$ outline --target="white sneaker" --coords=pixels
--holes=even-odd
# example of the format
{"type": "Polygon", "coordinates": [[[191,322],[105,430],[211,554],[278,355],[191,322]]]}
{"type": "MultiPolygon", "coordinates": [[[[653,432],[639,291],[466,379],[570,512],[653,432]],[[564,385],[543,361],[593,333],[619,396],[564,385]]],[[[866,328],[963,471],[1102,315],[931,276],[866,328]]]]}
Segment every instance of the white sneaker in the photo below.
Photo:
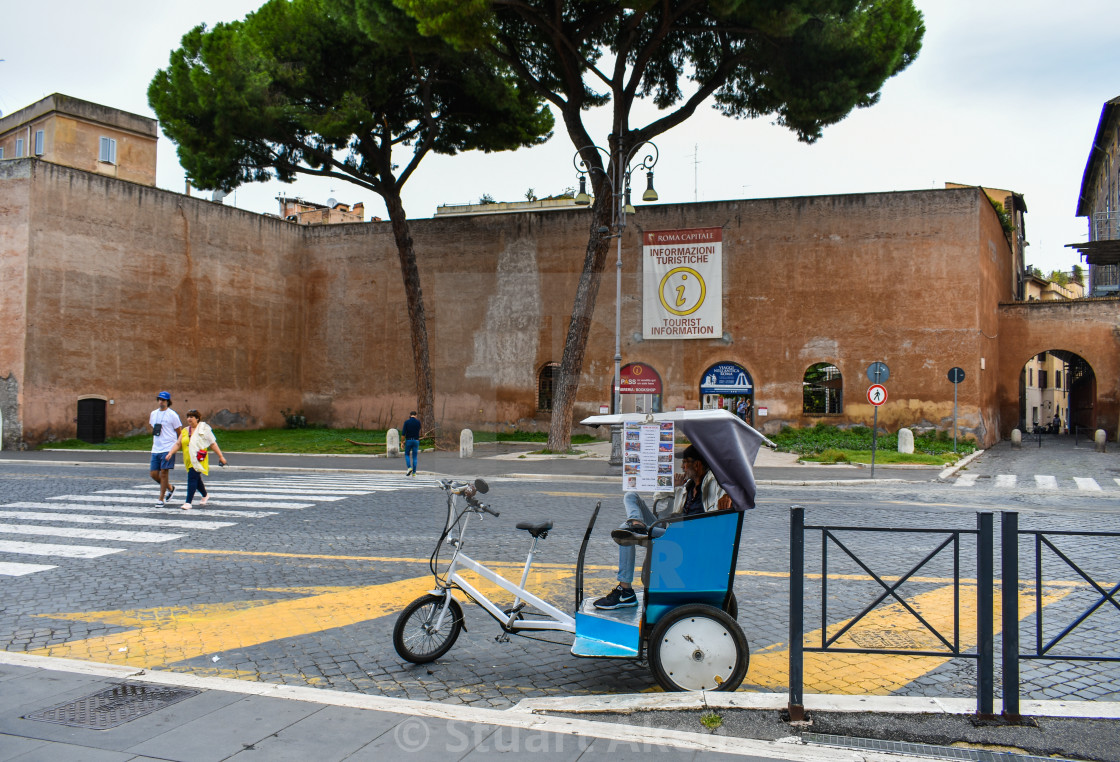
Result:
{"type": "Polygon", "coordinates": [[[200,504],[204,506],[207,504],[208,500],[208,494],[207,496],[203,496],[200,502],[200,504]]]}
{"type": "Polygon", "coordinates": [[[191,503],[185,503],[180,507],[184,510],[189,510],[193,507],[191,503]]]}

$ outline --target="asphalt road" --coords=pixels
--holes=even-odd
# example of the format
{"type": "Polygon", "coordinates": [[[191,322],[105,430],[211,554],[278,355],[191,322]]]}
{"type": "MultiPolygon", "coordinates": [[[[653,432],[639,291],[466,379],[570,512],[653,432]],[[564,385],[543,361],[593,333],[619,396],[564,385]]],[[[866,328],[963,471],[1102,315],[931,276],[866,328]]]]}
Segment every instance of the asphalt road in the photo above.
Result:
{"type": "MultiPolygon", "coordinates": [[[[155,488],[142,466],[88,465],[77,467],[35,461],[0,463],[0,643],[8,650],[254,680],[324,687],[479,706],[507,707],[526,697],[640,692],[657,688],[645,663],[573,658],[565,635],[497,642],[498,626],[476,606],[466,606],[467,631],[447,655],[429,666],[403,663],[390,642],[399,609],[431,587],[428,560],[446,513],[441,494],[428,479],[376,474],[224,469],[209,477],[213,500],[206,509],[155,508],[155,488]]],[[[927,481],[839,487],[762,485],[757,509],[747,515],[734,591],[753,656],[744,690],[784,691],[787,683],[789,505],[802,504],[810,525],[973,529],[977,510],[1018,510],[1023,529],[1099,531],[1116,528],[1120,485],[1109,482],[1113,458],[1092,477],[1101,489],[1038,488],[1025,471],[1011,487],[977,466],[972,486],[927,481]]],[[[540,548],[529,588],[563,608],[572,606],[574,560],[594,503],[605,503],[588,555],[588,594],[596,595],[612,587],[616,549],[607,536],[621,514],[617,479],[494,479],[489,499],[501,515],[471,529],[471,555],[516,578],[530,538],[512,527],[517,521],[552,519],[556,527],[540,548]]],[[[807,658],[806,692],[975,697],[975,670],[970,659],[847,655],[807,658]]],[[[834,547],[830,551],[825,623],[833,631],[883,592],[867,571],[886,577],[905,574],[933,548],[929,536],[850,532],[842,537],[866,569],[834,547]]],[[[1023,698],[1120,700],[1120,670],[1116,663],[1026,661],[1023,665],[1023,698]]],[[[943,551],[923,566],[899,590],[899,596],[944,632],[952,632],[953,554],[943,551]]],[[[1076,571],[1051,560],[1044,567],[1044,611],[1048,639],[1101,597],[1076,571]]],[[[865,632],[850,635],[858,646],[901,642],[925,645],[929,635],[895,602],[867,620],[865,632]]],[[[1116,538],[1074,538],[1060,547],[1107,590],[1120,578],[1116,538]]],[[[1116,655],[1116,612],[1107,604],[1075,628],[1062,645],[1084,653],[1116,655]]],[[[819,633],[822,623],[820,576],[807,580],[806,630],[819,633]]],[[[975,576],[973,541],[965,535],[960,546],[963,602],[975,576]]],[[[820,539],[808,538],[807,573],[820,575],[820,539]]],[[[970,648],[966,604],[959,633],[963,647],[970,648]]],[[[1034,612],[1021,609],[1025,632],[1034,612]]]]}

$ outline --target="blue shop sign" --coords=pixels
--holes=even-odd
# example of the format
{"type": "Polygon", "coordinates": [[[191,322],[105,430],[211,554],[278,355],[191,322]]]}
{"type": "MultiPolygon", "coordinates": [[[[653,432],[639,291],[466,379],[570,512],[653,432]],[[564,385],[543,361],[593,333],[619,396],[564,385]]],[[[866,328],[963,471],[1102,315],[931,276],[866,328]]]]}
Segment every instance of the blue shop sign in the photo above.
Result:
{"type": "Polygon", "coordinates": [[[749,373],[742,367],[734,363],[719,363],[709,368],[704,374],[700,389],[701,394],[736,395],[748,395],[752,393],[753,385],[749,373]]]}

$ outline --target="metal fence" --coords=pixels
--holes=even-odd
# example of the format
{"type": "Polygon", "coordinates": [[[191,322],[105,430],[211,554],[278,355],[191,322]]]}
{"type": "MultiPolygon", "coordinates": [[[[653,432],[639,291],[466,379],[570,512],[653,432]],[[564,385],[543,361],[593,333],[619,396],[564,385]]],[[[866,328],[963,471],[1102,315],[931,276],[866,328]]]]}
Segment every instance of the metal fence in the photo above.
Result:
{"type": "MultiPolygon", "coordinates": [[[[804,653],[858,653],[973,660],[977,666],[977,716],[994,718],[995,670],[994,596],[996,585],[994,574],[994,514],[989,511],[976,512],[976,529],[952,528],[947,529],[805,525],[802,506],[790,507],[790,585],[789,712],[791,721],[804,720],[804,653]],[[936,649],[879,648],[853,648],[837,646],[838,641],[881,604],[889,600],[898,603],[940,644],[936,649]],[[898,593],[900,587],[942,554],[951,555],[953,595],[952,632],[939,630],[898,593]],[[935,539],[933,549],[898,575],[873,571],[844,538],[854,533],[929,535],[935,539]],[[881,589],[870,603],[844,624],[829,632],[828,617],[830,550],[836,550],[855,564],[881,589]],[[821,540],[820,645],[805,644],[805,534],[818,532],[821,540]],[[961,540],[966,537],[975,539],[975,560],[966,565],[976,572],[976,617],[975,648],[967,649],[961,647],[961,540]]],[[[1106,588],[1059,548],[1051,538],[1061,536],[1120,538],[1120,532],[1019,531],[1017,511],[1002,511],[1000,531],[1002,604],[1001,609],[1002,715],[1011,722],[1020,720],[1020,660],[1033,659],[1060,661],[1120,661],[1120,656],[1058,652],[1057,646],[1092,616],[1110,606],[1120,611],[1120,582],[1106,588]],[[1044,638],[1042,589],[1044,548],[1086,582],[1099,596],[1050,639],[1044,638]],[[1033,648],[1023,653],[1020,643],[1020,598],[1034,595],[1033,648]],[[1020,537],[1033,538],[1033,591],[1019,589],[1020,537]]]]}

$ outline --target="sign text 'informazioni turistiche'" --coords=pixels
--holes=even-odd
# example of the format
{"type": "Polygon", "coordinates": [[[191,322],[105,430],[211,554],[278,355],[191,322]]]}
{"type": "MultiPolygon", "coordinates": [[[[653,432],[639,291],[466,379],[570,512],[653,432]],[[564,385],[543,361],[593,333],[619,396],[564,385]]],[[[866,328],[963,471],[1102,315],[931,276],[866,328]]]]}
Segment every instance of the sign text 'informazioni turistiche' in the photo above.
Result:
{"type": "Polygon", "coordinates": [[[643,233],[643,338],[648,339],[706,339],[722,337],[722,228],[651,231],[643,233]]]}

